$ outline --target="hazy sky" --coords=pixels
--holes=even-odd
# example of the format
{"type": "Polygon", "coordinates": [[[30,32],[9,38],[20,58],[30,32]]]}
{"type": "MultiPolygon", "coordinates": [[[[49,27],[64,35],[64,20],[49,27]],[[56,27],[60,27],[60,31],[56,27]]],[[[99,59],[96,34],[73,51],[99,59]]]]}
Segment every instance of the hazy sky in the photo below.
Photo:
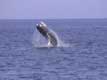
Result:
{"type": "Polygon", "coordinates": [[[107,18],[107,0],[0,0],[0,19],[30,19],[47,18],[107,18]]]}

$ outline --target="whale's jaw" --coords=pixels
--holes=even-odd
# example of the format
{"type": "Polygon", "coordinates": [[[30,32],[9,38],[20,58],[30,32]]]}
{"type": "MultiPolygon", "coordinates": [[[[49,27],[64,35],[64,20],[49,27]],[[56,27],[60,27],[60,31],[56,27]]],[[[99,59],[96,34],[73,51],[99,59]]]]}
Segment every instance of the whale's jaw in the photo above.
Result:
{"type": "Polygon", "coordinates": [[[52,47],[53,47],[57,46],[58,42],[58,41],[54,33],[50,31],[51,30],[47,28],[46,24],[42,22],[43,23],[41,23],[36,26],[38,31],[48,40],[48,45],[52,47]]]}

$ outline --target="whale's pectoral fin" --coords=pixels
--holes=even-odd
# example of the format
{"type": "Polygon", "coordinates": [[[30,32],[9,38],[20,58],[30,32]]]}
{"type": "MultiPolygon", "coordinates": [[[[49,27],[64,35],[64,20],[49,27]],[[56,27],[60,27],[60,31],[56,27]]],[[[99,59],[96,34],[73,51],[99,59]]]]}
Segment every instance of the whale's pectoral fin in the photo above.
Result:
{"type": "Polygon", "coordinates": [[[48,45],[57,46],[57,42],[58,44],[57,39],[54,34],[50,33],[47,33],[48,39],[48,45]]]}

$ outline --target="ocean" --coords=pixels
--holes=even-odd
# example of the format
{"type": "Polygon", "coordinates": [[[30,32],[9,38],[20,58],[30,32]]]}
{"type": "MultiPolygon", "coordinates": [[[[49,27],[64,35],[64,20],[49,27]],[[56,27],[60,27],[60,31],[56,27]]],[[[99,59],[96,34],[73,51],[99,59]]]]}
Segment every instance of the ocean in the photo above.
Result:
{"type": "MultiPolygon", "coordinates": [[[[107,80],[107,19],[41,19],[39,20],[0,20],[0,80],[107,80]],[[34,31],[36,31],[36,26],[40,21],[44,21],[48,26],[50,28],[54,31],[63,43],[61,43],[65,46],[49,48],[50,47],[44,47],[34,46],[38,43],[41,43],[38,45],[44,45],[40,42],[33,42],[38,39],[37,35],[40,33],[34,31]],[[70,45],[68,46],[65,45],[70,45]]],[[[41,41],[45,40],[41,38],[41,41]]]]}

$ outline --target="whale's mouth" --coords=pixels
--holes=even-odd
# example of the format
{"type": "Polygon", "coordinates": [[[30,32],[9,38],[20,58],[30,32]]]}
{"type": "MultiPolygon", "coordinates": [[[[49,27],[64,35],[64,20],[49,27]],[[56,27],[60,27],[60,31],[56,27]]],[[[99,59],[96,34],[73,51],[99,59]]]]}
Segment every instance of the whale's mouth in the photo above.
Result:
{"type": "Polygon", "coordinates": [[[47,25],[45,23],[41,22],[41,23],[36,25],[37,29],[40,33],[41,34],[48,40],[48,44],[49,46],[53,46],[53,47],[58,45],[58,41],[56,35],[52,32],[50,31],[52,30],[48,29],[47,25]]]}

